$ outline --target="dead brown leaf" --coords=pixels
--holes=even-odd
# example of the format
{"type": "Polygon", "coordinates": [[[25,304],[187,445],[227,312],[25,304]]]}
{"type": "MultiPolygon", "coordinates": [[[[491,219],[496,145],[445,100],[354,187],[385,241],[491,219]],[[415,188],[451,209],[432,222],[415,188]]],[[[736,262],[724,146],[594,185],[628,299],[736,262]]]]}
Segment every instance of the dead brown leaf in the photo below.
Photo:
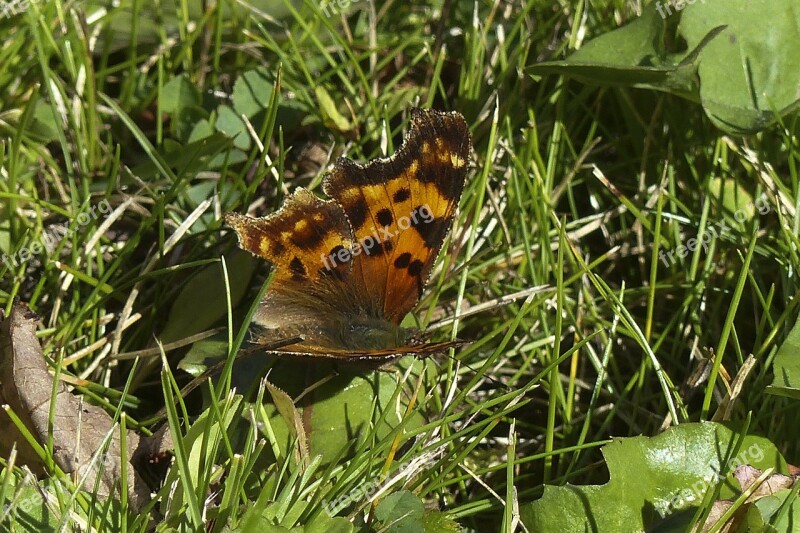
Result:
{"type": "MultiPolygon", "coordinates": [[[[4,408],[0,413],[0,451],[7,457],[13,447],[17,448],[17,463],[26,465],[37,475],[45,474],[45,466],[33,447],[28,443],[9,416],[7,410],[12,410],[44,449],[47,445],[49,436],[52,436],[54,461],[60,469],[73,476],[74,481],[83,483],[84,490],[92,492],[99,475],[98,497],[104,498],[118,492],[121,471],[120,428],[104,410],[70,393],[65,384],[59,381],[55,385],[53,424],[50,429],[50,413],[54,382],[35,332],[38,318],[25,304],[16,302],[9,316],[0,323],[0,398],[4,408]]],[[[171,442],[165,441],[163,435],[156,440],[142,437],[134,431],[127,430],[127,444],[128,478],[126,482],[130,505],[135,509],[139,509],[150,500],[150,489],[138,471],[142,457],[171,446],[171,442]]]]}

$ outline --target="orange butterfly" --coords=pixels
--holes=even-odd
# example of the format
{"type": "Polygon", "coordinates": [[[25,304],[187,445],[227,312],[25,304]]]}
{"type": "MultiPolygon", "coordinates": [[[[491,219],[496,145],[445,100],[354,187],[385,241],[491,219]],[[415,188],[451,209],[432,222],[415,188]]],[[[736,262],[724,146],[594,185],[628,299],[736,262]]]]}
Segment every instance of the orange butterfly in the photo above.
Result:
{"type": "Polygon", "coordinates": [[[323,181],[323,190],[332,200],[321,200],[308,190],[299,187],[276,213],[259,219],[230,212],[224,219],[238,234],[240,247],[272,263],[277,272],[253,321],[264,329],[266,340],[301,336],[302,342],[274,351],[285,355],[385,362],[407,355],[429,355],[459,344],[448,342],[417,344],[411,332],[399,326],[404,317],[418,302],[451,224],[463,191],[471,149],[470,133],[462,114],[412,108],[410,128],[400,149],[391,157],[372,160],[364,166],[341,157],[323,181]]]}

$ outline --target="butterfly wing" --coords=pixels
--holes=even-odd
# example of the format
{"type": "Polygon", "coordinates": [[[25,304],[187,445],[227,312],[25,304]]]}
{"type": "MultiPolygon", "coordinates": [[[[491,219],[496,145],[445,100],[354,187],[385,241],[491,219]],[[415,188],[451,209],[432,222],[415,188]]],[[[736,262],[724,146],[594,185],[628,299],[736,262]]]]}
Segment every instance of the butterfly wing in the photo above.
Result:
{"type": "Polygon", "coordinates": [[[280,210],[265,217],[255,218],[231,212],[225,216],[226,223],[234,229],[238,235],[240,247],[271,262],[276,269],[274,284],[278,286],[286,284],[320,284],[329,276],[342,277],[350,270],[350,261],[338,262],[333,266],[326,262],[331,254],[352,247],[352,235],[349,224],[340,206],[331,201],[323,201],[306,189],[298,188],[285,202],[280,210]],[[333,268],[325,268],[327,264],[333,268]]]}
{"type": "Polygon", "coordinates": [[[352,288],[370,307],[368,311],[397,325],[419,300],[441,246],[451,225],[464,185],[471,148],[469,131],[465,120],[459,113],[412,109],[410,127],[400,149],[389,159],[378,159],[363,165],[341,158],[324,180],[324,191],[344,209],[353,231],[354,245],[351,279],[352,288]]]}
{"type": "Polygon", "coordinates": [[[341,315],[341,298],[348,298],[344,281],[350,276],[351,261],[330,262],[331,253],[335,257],[339,251],[352,248],[352,233],[345,215],[340,206],[332,201],[323,201],[306,189],[298,188],[285,202],[282,208],[269,216],[258,218],[232,213],[226,214],[225,221],[237,232],[240,247],[272,263],[275,269],[275,275],[267,294],[254,319],[255,323],[282,336],[301,335],[310,340],[333,342],[328,333],[337,329],[325,321],[341,315]]]}

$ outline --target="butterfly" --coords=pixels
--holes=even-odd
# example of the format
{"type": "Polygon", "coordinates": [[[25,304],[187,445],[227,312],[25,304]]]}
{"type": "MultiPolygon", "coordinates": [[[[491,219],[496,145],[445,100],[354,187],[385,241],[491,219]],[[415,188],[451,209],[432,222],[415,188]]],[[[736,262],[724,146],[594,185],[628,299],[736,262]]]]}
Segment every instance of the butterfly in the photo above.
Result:
{"type": "Polygon", "coordinates": [[[400,148],[390,158],[378,158],[363,165],[341,157],[323,180],[323,192],[331,199],[323,200],[305,188],[297,188],[277,212],[259,219],[235,213],[226,214],[225,221],[237,233],[240,247],[272,263],[276,273],[253,319],[265,341],[299,336],[303,341],[271,352],[301,357],[322,357],[345,361],[387,362],[405,355],[426,356],[461,344],[457,342],[421,343],[413,332],[399,326],[420,299],[435,261],[452,224],[464,187],[472,141],[467,124],[461,113],[412,108],[410,126],[400,148]]]}

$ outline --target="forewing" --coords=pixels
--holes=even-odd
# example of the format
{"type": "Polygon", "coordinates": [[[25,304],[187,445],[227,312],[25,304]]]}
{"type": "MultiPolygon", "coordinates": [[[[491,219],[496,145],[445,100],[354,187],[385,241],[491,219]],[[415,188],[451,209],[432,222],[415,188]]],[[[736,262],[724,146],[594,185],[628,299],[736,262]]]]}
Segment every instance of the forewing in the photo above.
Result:
{"type": "Polygon", "coordinates": [[[324,180],[324,191],[341,205],[352,227],[355,244],[351,282],[358,293],[362,293],[376,315],[398,324],[419,300],[439,251],[452,223],[464,185],[471,148],[469,132],[466,122],[459,113],[412,109],[411,124],[400,149],[391,158],[374,160],[364,166],[341,158],[324,180]]]}
{"type": "Polygon", "coordinates": [[[323,201],[306,189],[298,188],[285,202],[280,210],[266,217],[256,218],[229,212],[225,217],[226,223],[234,229],[238,235],[240,247],[272,263],[276,270],[273,287],[279,291],[282,285],[317,284],[331,277],[344,278],[351,268],[350,261],[339,261],[331,260],[341,250],[352,247],[352,234],[346,217],[340,206],[332,201],[323,201]]]}

